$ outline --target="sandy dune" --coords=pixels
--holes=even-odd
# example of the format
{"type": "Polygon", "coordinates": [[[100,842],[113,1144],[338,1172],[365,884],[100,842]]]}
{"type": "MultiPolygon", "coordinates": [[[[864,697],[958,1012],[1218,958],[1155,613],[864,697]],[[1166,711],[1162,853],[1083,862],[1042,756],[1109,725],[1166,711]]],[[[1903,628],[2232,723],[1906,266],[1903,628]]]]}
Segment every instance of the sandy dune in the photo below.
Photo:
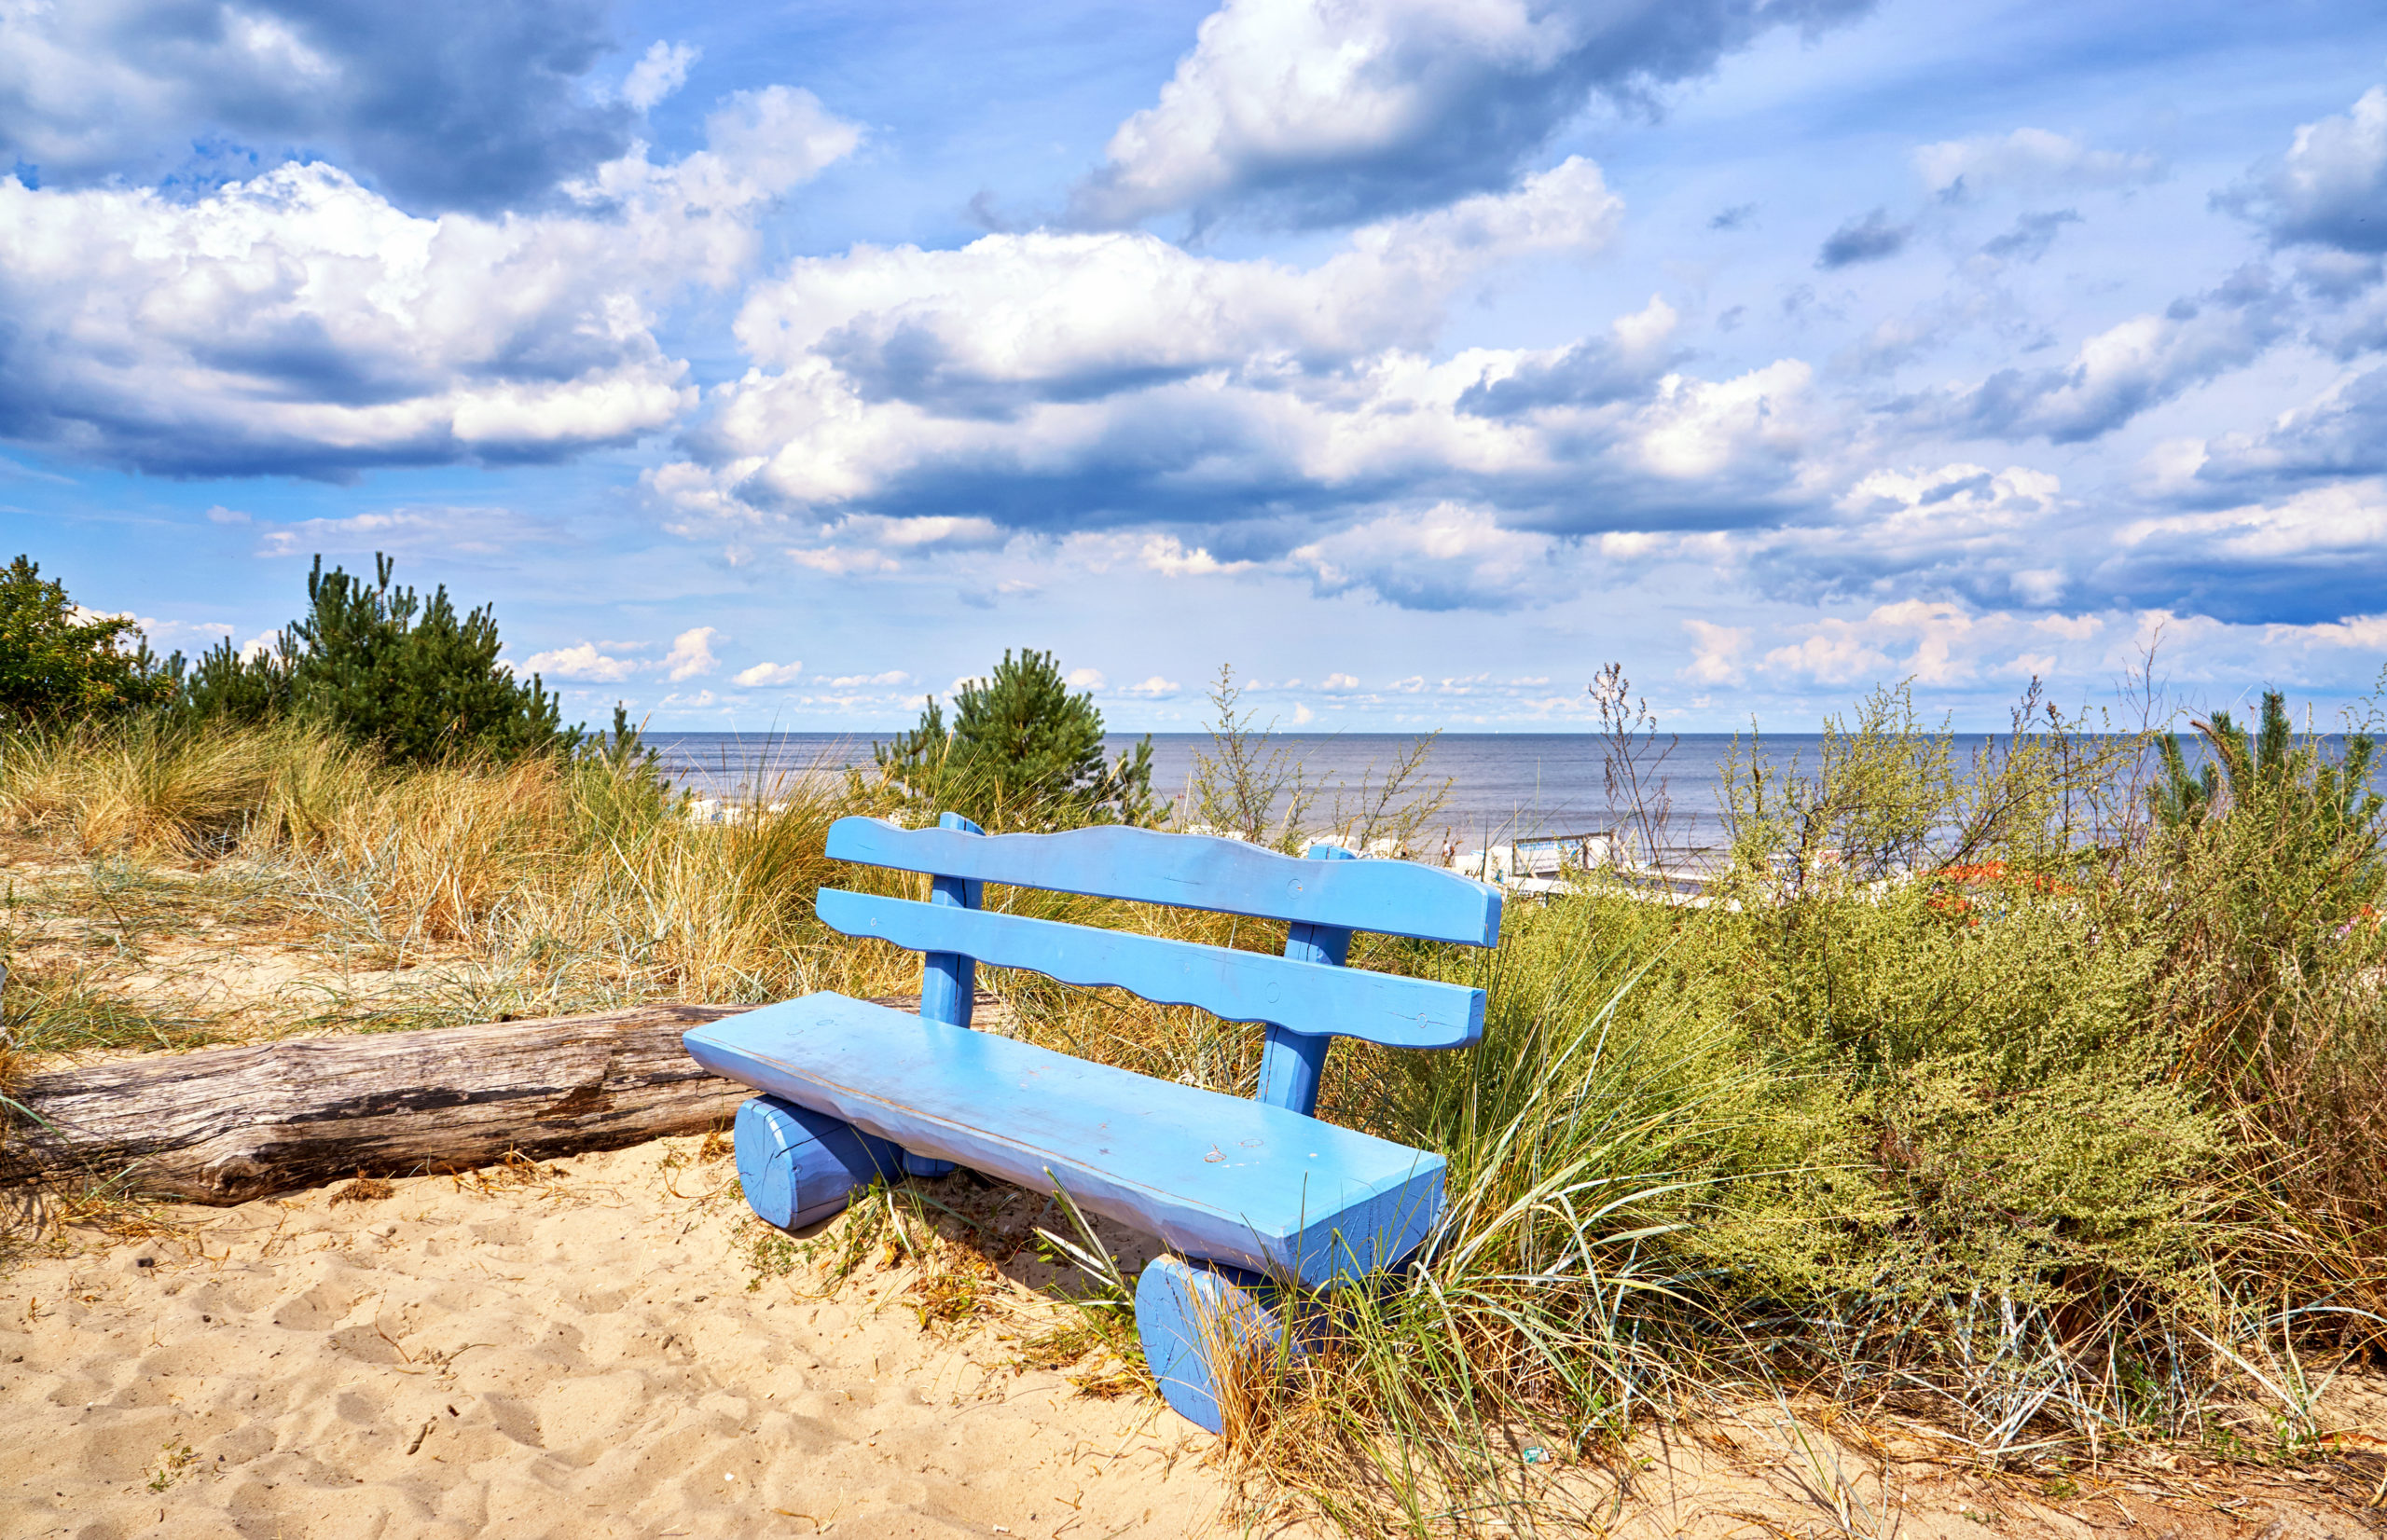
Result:
{"type": "Polygon", "coordinates": [[[221,1212],[189,1211],[194,1235],[25,1262],[0,1282],[0,1535],[470,1536],[739,1535],[1181,1535],[1208,1527],[1224,1490],[1200,1461],[1211,1441],[1145,1396],[1095,1400],[1049,1369],[1015,1371],[1018,1306],[948,1340],[925,1330],[902,1294],[903,1272],[876,1272],[827,1303],[755,1272],[731,1235],[738,1204],[680,1200],[719,1185],[728,1166],[690,1160],[696,1140],[674,1140],[567,1162],[570,1176],[529,1187],[435,1177],[400,1181],[387,1199],[333,1204],[329,1189],[221,1212]]]}
{"type": "MultiPolygon", "coordinates": [[[[1072,1383],[1117,1366],[1097,1354],[1062,1370],[1021,1367],[1025,1342],[1078,1318],[1043,1292],[1056,1274],[1023,1246],[995,1273],[926,1270],[874,1248],[835,1299],[818,1298],[823,1276],[747,1217],[719,1145],[677,1138],[539,1168],[392,1182],[388,1196],[342,1203],[333,1189],[226,1210],[183,1209],[180,1232],[34,1256],[0,1277],[0,1539],[187,1535],[273,1540],[426,1536],[1022,1536],[1106,1540],[1220,1533],[1293,1537],[1292,1506],[1233,1489],[1212,1440],[1138,1391],[1102,1400],[1072,1383]]],[[[2353,1540],[2374,1530],[2359,1510],[2377,1468],[2228,1470],[2194,1460],[2058,1479],[1983,1471],[1933,1451],[1926,1430],[1836,1422],[1830,1410],[1761,1404],[1648,1432],[1597,1464],[1520,1467],[1517,1487],[1574,1516],[1538,1529],[1640,1540],[1819,1534],[1889,1539],[2353,1540]]],[[[955,1179],[936,1186],[938,1201],[975,1204],[996,1233],[1022,1243],[1038,1217],[1029,1195],[955,1179]]],[[[1104,1235],[1131,1268],[1142,1260],[1132,1235],[1104,1235]]]]}

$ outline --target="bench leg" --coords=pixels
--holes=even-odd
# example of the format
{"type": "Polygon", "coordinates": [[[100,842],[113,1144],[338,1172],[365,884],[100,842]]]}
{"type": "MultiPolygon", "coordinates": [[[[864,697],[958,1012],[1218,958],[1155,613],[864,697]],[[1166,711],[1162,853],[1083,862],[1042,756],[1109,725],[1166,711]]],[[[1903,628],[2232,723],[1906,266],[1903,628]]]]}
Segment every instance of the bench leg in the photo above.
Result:
{"type": "Polygon", "coordinates": [[[831,1216],[845,1207],[854,1191],[883,1176],[890,1182],[900,1178],[902,1153],[892,1145],[830,1115],[812,1111],[771,1095],[753,1097],[740,1106],[733,1124],[736,1163],[743,1192],[756,1215],[775,1226],[793,1230],[831,1216]]]}
{"type": "Polygon", "coordinates": [[[1304,1352],[1297,1334],[1287,1331],[1271,1286],[1243,1272],[1165,1255],[1144,1267],[1135,1293],[1138,1335],[1149,1365],[1168,1407],[1212,1434],[1222,1431],[1226,1409],[1257,1377],[1274,1372],[1286,1354],[1304,1352]]]}

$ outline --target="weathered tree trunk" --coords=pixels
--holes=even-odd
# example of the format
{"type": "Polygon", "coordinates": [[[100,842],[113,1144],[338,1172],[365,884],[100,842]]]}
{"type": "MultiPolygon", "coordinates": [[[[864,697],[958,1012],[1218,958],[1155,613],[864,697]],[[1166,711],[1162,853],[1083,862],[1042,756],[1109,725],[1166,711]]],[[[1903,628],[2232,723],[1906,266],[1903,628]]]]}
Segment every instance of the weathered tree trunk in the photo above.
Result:
{"type": "MultiPolygon", "coordinates": [[[[688,1057],[679,1039],[685,1029],[753,1008],[745,1006],[657,1005],[600,1014],[214,1048],[33,1073],[9,1093],[50,1126],[16,1117],[0,1140],[0,1183],[71,1172],[128,1176],[132,1190],[220,1205],[358,1174],[400,1175],[483,1165],[514,1151],[537,1160],[702,1130],[731,1115],[752,1090],[708,1073],[688,1057]]],[[[879,1002],[916,1010],[916,999],[879,1002]]]]}

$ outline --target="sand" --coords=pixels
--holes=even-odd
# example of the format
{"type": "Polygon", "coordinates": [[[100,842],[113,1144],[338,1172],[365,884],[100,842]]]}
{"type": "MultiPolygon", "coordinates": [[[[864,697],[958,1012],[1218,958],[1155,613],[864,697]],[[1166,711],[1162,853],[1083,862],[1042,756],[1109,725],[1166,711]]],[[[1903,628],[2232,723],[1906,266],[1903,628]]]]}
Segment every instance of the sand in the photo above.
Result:
{"type": "MultiPolygon", "coordinates": [[[[399,1537],[404,1536],[1014,1536],[1110,1540],[1215,1533],[1307,1536],[1299,1506],[1236,1483],[1218,1443],[1122,1379],[1101,1353],[1056,1368],[1024,1367],[1027,1342],[1080,1318],[1052,1292],[1063,1275],[1022,1246],[995,1272],[922,1265],[874,1246],[835,1299],[817,1265],[795,1265],[746,1214],[719,1140],[673,1139],[538,1167],[395,1181],[362,1201],[329,1188],[226,1210],[174,1209],[166,1233],[72,1239],[0,1273],[0,1540],[52,1536],[399,1537]]],[[[2250,1470],[2162,1451],[2098,1473],[2054,1478],[1979,1468],[1925,1427],[1767,1401],[1649,1430],[1591,1463],[1521,1468],[1518,1483],[1578,1517],[1537,1531],[1666,1540],[1822,1534],[1926,1540],[2351,1540],[2379,1529],[2365,1507],[2378,1459],[2250,1470]]],[[[953,1178],[930,1189],[1018,1243],[1041,1216],[1030,1195],[953,1178]]],[[[2386,1449],[2387,1386],[2372,1386],[2351,1420],[2366,1451],[2386,1449]]],[[[1102,1239],[1133,1268],[1151,1242],[1109,1231],[1102,1239]]]]}
{"type": "Polygon", "coordinates": [[[1115,1540],[1210,1529],[1225,1490],[1204,1458],[1213,1441],[1147,1396],[1082,1396],[1062,1370],[1016,1368],[1018,1336],[1062,1308],[1008,1297],[954,1335],[923,1329],[902,1269],[871,1269],[835,1300],[804,1297],[809,1275],[760,1279],[733,1235],[739,1205],[692,1198],[720,1187],[728,1162],[695,1161],[696,1140],[669,1140],[562,1162],[570,1176],[533,1184],[438,1177],[394,1181],[391,1197],[333,1203],[334,1189],[220,1211],[178,1210],[190,1233],[23,1261],[0,1282],[0,1536],[212,1536],[1009,1535],[1115,1540]]]}

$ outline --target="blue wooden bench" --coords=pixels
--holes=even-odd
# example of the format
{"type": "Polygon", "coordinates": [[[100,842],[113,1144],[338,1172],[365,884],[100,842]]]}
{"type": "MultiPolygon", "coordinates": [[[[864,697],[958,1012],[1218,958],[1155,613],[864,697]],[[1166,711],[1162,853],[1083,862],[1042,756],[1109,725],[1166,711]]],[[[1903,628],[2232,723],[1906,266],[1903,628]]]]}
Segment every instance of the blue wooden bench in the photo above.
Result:
{"type": "Polygon", "coordinates": [[[822,888],[816,912],[832,928],[925,953],[918,1016],[822,991],[692,1029],[683,1041],[699,1064],[765,1093],[742,1106],[734,1125],[738,1172],[756,1214],[789,1229],[830,1216],[876,1177],[943,1175],[957,1163],[1034,1190],[1062,1189],[1077,1206],[1156,1234],[1178,1253],[1146,1266],[1136,1288],[1138,1333],[1166,1399],[1195,1423],[1219,1430],[1221,1355],[1276,1326],[1268,1302],[1282,1287],[1325,1288],[1398,1265],[1425,1236],[1442,1205],[1443,1159],[1313,1118],[1319,1072],[1333,1036],[1357,1037],[1396,1048],[1457,1048],[1480,1039],[1485,999],[1478,989],[1344,967],[1355,930],[1488,946],[1497,938],[1501,899],[1497,887],[1406,861],[1361,861],[1324,846],[1301,859],[1231,840],[1119,827],[990,837],[952,813],[927,830],[849,817],[832,826],[826,852],[836,859],[931,875],[929,902],[822,888]],[[1139,1075],[969,1028],[976,963],[1036,970],[1074,985],[1117,985],[1141,997],[1266,1027],[1258,1093],[1251,1101],[1139,1075]],[[986,911],[981,889],[988,882],[1290,921],[1282,956],[986,911]]]}

